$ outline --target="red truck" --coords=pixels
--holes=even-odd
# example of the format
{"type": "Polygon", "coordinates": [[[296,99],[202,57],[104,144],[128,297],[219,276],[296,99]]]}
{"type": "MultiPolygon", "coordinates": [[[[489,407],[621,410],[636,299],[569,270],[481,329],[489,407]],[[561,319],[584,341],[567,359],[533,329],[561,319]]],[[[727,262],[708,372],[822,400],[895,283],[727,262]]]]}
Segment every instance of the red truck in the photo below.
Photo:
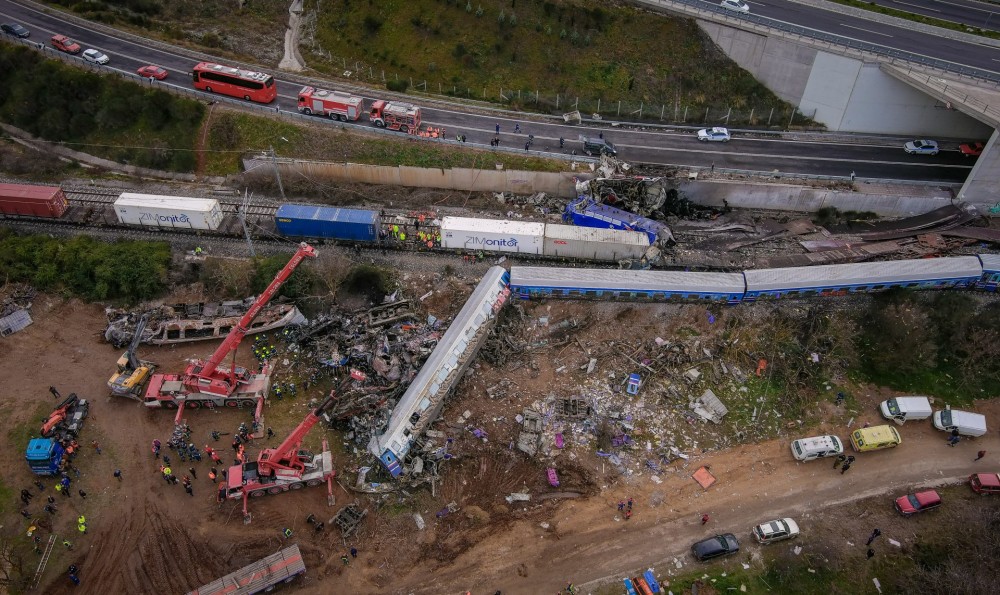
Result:
{"type": "Polygon", "coordinates": [[[370,121],[377,127],[385,128],[415,135],[419,130],[421,125],[421,111],[419,107],[409,104],[397,102],[387,102],[383,100],[377,100],[372,103],[369,114],[370,121]]]}
{"type": "Polygon", "coordinates": [[[297,104],[298,110],[304,114],[315,114],[342,121],[355,121],[360,118],[364,110],[362,98],[348,93],[319,89],[309,86],[305,86],[299,91],[297,104]]]}

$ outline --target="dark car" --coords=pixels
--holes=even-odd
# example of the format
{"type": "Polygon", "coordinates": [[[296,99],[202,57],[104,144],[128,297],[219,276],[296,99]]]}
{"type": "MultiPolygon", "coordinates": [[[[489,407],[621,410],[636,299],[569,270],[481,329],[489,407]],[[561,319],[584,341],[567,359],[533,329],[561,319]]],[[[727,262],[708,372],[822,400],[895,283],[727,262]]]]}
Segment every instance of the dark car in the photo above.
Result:
{"type": "Polygon", "coordinates": [[[692,546],[691,550],[694,557],[700,561],[706,561],[717,557],[734,554],[739,551],[739,544],[737,538],[732,534],[723,534],[698,542],[692,546]]]}
{"type": "Polygon", "coordinates": [[[583,152],[587,155],[592,155],[601,154],[613,156],[617,156],[617,149],[613,144],[601,138],[584,138],[583,143],[583,152]]]}
{"type": "Polygon", "coordinates": [[[0,25],[0,30],[7,34],[16,36],[20,38],[29,38],[30,32],[24,27],[17,23],[4,23],[0,25]]]}

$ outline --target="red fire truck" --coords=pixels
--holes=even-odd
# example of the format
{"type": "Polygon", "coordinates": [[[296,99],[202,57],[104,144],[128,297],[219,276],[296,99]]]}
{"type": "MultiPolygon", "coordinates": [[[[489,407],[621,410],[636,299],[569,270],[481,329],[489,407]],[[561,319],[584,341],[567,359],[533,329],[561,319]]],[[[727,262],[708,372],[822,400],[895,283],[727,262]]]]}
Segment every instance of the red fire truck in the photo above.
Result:
{"type": "Polygon", "coordinates": [[[344,92],[319,89],[309,86],[304,86],[298,95],[297,107],[300,112],[308,115],[315,114],[343,121],[354,121],[359,119],[364,110],[362,98],[344,92]]]}
{"type": "Polygon", "coordinates": [[[410,104],[395,102],[387,102],[383,100],[376,100],[372,104],[369,114],[370,120],[376,127],[385,128],[415,135],[421,127],[421,111],[419,107],[410,104]]]}

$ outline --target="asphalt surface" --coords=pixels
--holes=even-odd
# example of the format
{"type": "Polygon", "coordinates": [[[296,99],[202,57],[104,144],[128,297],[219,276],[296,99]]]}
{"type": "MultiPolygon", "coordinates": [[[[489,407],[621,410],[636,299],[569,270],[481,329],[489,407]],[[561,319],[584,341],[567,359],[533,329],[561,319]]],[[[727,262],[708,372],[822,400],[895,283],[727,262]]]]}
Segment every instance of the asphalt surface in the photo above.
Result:
{"type": "MultiPolygon", "coordinates": [[[[534,136],[531,152],[546,151],[569,154],[574,150],[582,153],[581,137],[603,135],[618,146],[620,157],[629,162],[669,165],[834,176],[850,176],[852,172],[859,178],[899,179],[931,182],[963,182],[974,164],[959,154],[954,142],[937,156],[909,156],[902,151],[903,138],[888,138],[863,144],[845,141],[845,135],[837,135],[838,142],[831,142],[822,135],[811,135],[808,140],[795,140],[753,132],[733,131],[733,140],[728,143],[699,143],[695,137],[696,128],[676,128],[660,130],[605,126],[601,128],[563,125],[555,120],[533,117],[532,122],[422,105],[424,124],[447,129],[448,139],[463,133],[468,142],[488,146],[499,123],[502,146],[522,150],[529,134],[534,136]],[[515,122],[520,124],[520,133],[514,133],[515,122]],[[559,138],[565,138],[564,148],[559,148],[559,138]]],[[[108,68],[131,72],[146,64],[158,64],[171,73],[165,81],[152,83],[191,89],[190,70],[197,61],[178,50],[165,51],[156,47],[133,42],[123,37],[110,36],[64,19],[57,13],[44,13],[8,0],[0,0],[0,20],[20,22],[31,31],[30,41],[41,44],[45,53],[55,52],[47,42],[54,33],[69,35],[85,48],[95,47],[111,57],[108,68]]],[[[816,27],[833,29],[850,18],[800,5],[769,0],[767,4],[752,2],[754,13],[772,12],[786,18],[799,17],[816,27]]],[[[281,78],[280,72],[276,77],[279,98],[270,106],[282,111],[295,112],[296,94],[302,85],[281,78]]],[[[990,51],[1000,61],[1000,50],[981,48],[971,53],[968,46],[949,40],[919,36],[925,42],[930,39],[945,50],[958,43],[956,56],[978,60],[975,54],[990,51]]],[[[366,118],[346,126],[371,127],[366,118]]],[[[316,116],[316,122],[328,122],[316,116]]]]}
{"type": "Polygon", "coordinates": [[[872,3],[883,7],[903,11],[983,29],[988,29],[994,31],[1000,31],[1000,5],[972,0],[867,0],[872,3]]]}

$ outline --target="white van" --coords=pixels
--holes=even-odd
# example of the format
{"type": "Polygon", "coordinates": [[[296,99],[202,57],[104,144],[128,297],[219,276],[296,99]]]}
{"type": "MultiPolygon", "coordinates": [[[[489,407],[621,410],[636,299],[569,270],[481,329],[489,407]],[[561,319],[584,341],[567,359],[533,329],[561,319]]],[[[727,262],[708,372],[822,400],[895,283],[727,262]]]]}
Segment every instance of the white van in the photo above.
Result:
{"type": "Polygon", "coordinates": [[[921,420],[929,418],[933,413],[929,399],[924,396],[905,396],[886,400],[880,404],[880,410],[883,417],[888,420],[891,420],[900,425],[909,420],[921,420]]]}
{"type": "Polygon", "coordinates": [[[793,440],[791,444],[791,450],[794,458],[800,461],[807,461],[822,457],[836,456],[844,453],[844,447],[842,441],[836,436],[830,435],[793,440]]]}
{"type": "Polygon", "coordinates": [[[987,432],[986,419],[984,415],[965,411],[949,409],[938,411],[933,414],[933,423],[934,427],[940,430],[950,432],[956,429],[960,435],[975,437],[984,436],[987,432]]]}

